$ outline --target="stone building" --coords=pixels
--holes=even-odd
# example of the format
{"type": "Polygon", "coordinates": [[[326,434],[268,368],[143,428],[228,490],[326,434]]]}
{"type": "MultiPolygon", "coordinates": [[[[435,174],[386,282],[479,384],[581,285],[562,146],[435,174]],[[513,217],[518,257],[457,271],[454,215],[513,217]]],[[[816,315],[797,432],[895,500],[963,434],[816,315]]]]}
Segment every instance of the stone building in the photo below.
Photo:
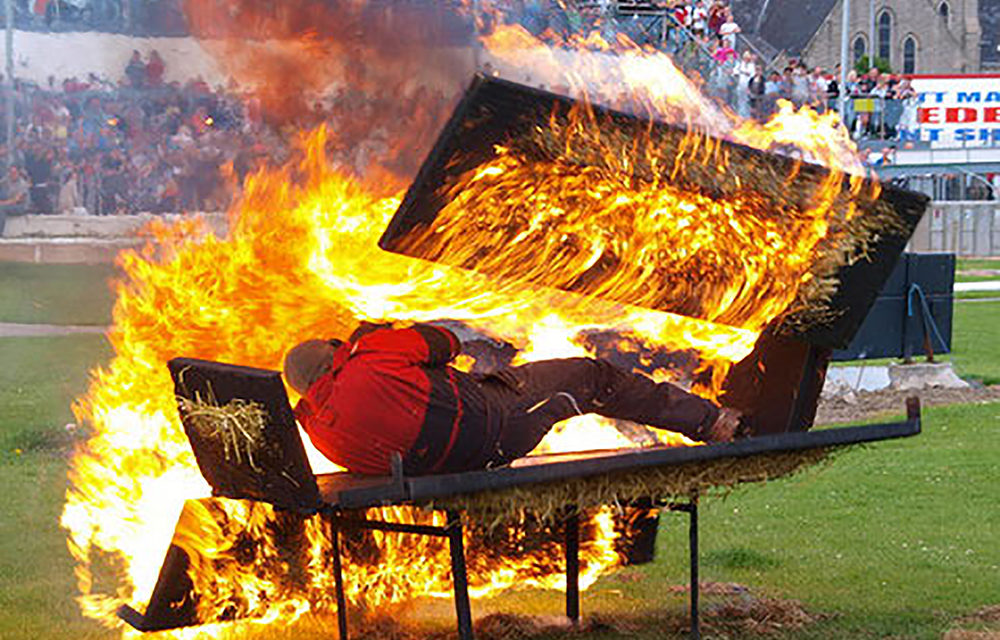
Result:
{"type": "MultiPolygon", "coordinates": [[[[894,72],[927,74],[974,73],[1000,70],[1000,0],[851,0],[849,36],[850,58],[853,62],[864,56],[887,59],[894,72]]],[[[802,58],[810,65],[833,69],[841,60],[842,0],[733,0],[745,33],[764,42],[787,58],[802,58]]]]}

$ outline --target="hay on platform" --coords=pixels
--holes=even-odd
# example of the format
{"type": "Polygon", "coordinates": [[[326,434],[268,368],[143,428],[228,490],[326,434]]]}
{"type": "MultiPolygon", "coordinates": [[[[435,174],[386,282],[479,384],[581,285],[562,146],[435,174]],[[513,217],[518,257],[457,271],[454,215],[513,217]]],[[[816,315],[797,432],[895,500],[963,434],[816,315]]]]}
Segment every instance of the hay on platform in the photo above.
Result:
{"type": "Polygon", "coordinates": [[[261,453],[268,447],[265,432],[268,416],[264,406],[258,403],[237,398],[221,406],[212,398],[203,398],[197,394],[194,400],[181,396],[177,398],[185,424],[196,432],[203,440],[215,443],[221,447],[223,456],[228,463],[242,464],[245,460],[254,471],[262,472],[262,468],[258,463],[261,453]]]}
{"type": "Polygon", "coordinates": [[[585,129],[573,124],[573,118],[564,114],[551,116],[548,127],[536,127],[509,145],[513,152],[533,159],[580,167],[594,167],[610,180],[620,180],[624,186],[659,183],[704,195],[716,200],[733,200],[753,194],[762,216],[792,222],[803,217],[816,203],[817,195],[831,184],[838,190],[831,202],[827,236],[816,246],[809,272],[810,278],[800,285],[796,299],[789,306],[780,320],[783,332],[797,332],[828,323],[840,314],[829,305],[838,288],[841,268],[867,258],[872,247],[884,237],[905,234],[908,228],[898,212],[880,197],[882,189],[875,183],[862,184],[858,178],[849,179],[843,174],[805,166],[797,160],[775,161],[779,156],[755,153],[740,147],[731,147],[706,134],[653,126],[647,123],[608,117],[585,129]]]}
{"type": "Polygon", "coordinates": [[[831,455],[845,447],[830,447],[798,451],[769,453],[743,457],[730,457],[692,462],[678,465],[654,467],[494,491],[461,495],[432,502],[431,508],[461,510],[488,531],[529,514],[543,521],[553,522],[565,518],[568,506],[583,510],[606,505],[625,505],[648,499],[667,501],[684,500],[719,489],[730,490],[741,484],[767,481],[785,477],[830,459],[831,455]]]}

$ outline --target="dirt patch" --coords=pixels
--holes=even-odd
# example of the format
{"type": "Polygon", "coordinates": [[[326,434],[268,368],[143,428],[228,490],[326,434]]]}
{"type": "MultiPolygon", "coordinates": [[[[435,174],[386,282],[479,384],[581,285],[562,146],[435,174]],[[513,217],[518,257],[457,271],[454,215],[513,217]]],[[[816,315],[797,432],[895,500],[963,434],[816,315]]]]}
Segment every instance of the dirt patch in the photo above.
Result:
{"type": "Polygon", "coordinates": [[[943,636],[943,640],[1000,640],[1000,605],[992,605],[981,609],[971,615],[956,620],[955,624],[956,628],[950,630],[943,636]]]}
{"type": "Polygon", "coordinates": [[[961,389],[928,389],[917,392],[913,391],[883,390],[871,392],[863,391],[857,393],[851,398],[831,398],[822,400],[818,408],[816,424],[857,423],[873,419],[905,414],[905,400],[911,396],[919,396],[923,407],[957,404],[981,404],[1000,401],[1000,384],[995,386],[961,389]]]}
{"type": "MultiPolygon", "coordinates": [[[[585,616],[579,625],[573,626],[564,616],[530,616],[502,613],[486,615],[473,621],[476,640],[532,640],[536,638],[585,640],[589,637],[604,637],[610,633],[626,637],[654,631],[663,638],[679,639],[688,638],[690,619],[686,610],[666,614],[639,615],[601,613],[585,616]]],[[[785,632],[799,630],[831,616],[807,611],[801,603],[754,594],[750,588],[740,584],[706,582],[701,585],[701,595],[705,597],[701,609],[700,626],[705,637],[781,636],[785,632]]],[[[454,629],[431,632],[410,630],[402,623],[390,618],[365,621],[363,630],[352,635],[369,640],[454,640],[454,629]]],[[[685,593],[687,586],[668,587],[671,593],[685,593]]]]}
{"type": "MultiPolygon", "coordinates": [[[[774,635],[803,628],[831,617],[827,614],[810,612],[799,602],[754,594],[747,586],[736,583],[701,582],[701,595],[710,597],[709,603],[702,608],[701,626],[707,631],[722,637],[752,635],[774,635]]],[[[689,628],[689,619],[679,619],[668,626],[680,636],[689,628]]],[[[689,592],[689,586],[675,586],[668,589],[672,592],[689,592]]]]}

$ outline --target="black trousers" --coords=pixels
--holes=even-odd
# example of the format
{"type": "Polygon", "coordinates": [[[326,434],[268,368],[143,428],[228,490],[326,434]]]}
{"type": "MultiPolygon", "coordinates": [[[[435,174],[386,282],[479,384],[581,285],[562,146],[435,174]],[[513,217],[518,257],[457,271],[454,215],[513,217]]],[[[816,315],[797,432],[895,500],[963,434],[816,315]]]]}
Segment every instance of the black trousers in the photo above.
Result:
{"type": "Polygon", "coordinates": [[[622,419],[681,433],[696,439],[704,440],[719,414],[718,408],[711,402],[669,383],[657,383],[645,375],[625,371],[603,360],[587,358],[571,358],[536,362],[509,368],[478,378],[486,414],[495,425],[493,442],[486,444],[484,467],[505,464],[525,455],[534,449],[555,423],[577,415],[592,413],[615,419],[622,419]]]}
{"type": "Polygon", "coordinates": [[[0,205],[0,237],[2,237],[5,228],[7,217],[15,215],[23,215],[26,211],[26,207],[22,204],[10,204],[8,205],[0,205]]]}

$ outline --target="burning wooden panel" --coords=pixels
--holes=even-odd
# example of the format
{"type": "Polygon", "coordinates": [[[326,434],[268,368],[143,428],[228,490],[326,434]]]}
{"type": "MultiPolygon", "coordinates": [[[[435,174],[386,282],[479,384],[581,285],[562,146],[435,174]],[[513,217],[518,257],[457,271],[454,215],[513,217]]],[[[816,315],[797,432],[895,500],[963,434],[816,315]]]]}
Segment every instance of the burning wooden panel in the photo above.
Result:
{"type": "Polygon", "coordinates": [[[771,324],[777,333],[829,347],[844,346],[855,332],[926,207],[927,198],[773,153],[767,153],[659,122],[574,101],[564,97],[493,78],[477,78],[457,108],[381,240],[384,249],[485,273],[489,277],[554,288],[757,331],[771,324]]]}
{"type": "MultiPolygon", "coordinates": [[[[730,370],[693,351],[694,365],[670,379],[683,381],[744,412],[749,430],[753,435],[811,428],[831,349],[846,346],[861,324],[926,207],[927,197],[774,153],[768,153],[688,130],[493,78],[477,78],[457,108],[381,240],[382,248],[482,273],[493,280],[525,287],[552,287],[583,295],[569,306],[599,299],[678,314],[677,327],[684,335],[713,336],[724,325],[761,333],[753,352],[730,370]]],[[[647,363],[665,355],[636,344],[640,371],[670,371],[647,363]]],[[[592,353],[618,360],[623,339],[617,335],[610,350],[591,340],[592,353]]]]}

